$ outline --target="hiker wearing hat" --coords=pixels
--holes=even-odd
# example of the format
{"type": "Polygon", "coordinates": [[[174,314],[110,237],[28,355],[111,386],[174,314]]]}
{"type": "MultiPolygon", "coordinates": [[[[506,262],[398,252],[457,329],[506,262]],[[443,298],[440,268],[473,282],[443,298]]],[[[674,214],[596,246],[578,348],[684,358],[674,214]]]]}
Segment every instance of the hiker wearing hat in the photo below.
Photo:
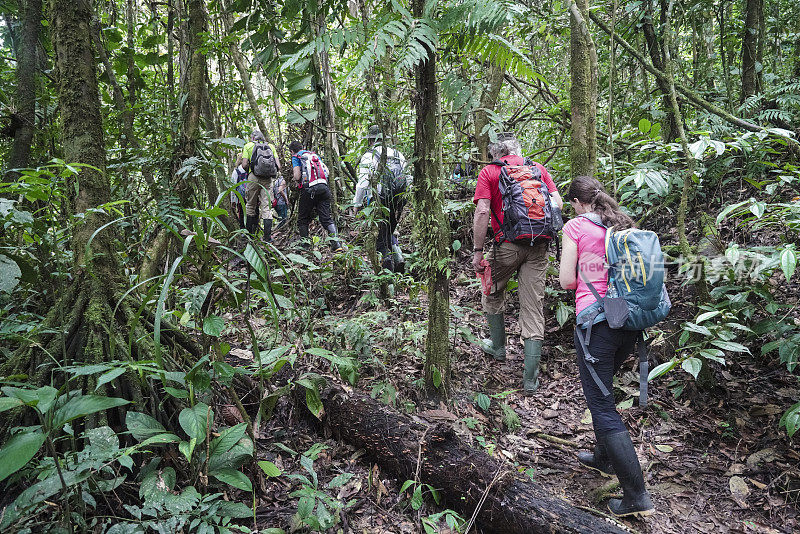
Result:
{"type": "Polygon", "coordinates": [[[506,360],[506,339],[504,312],[506,285],[512,275],[517,274],[520,299],[520,326],[524,347],[523,389],[527,393],[535,392],[539,385],[538,375],[544,332],[543,304],[549,245],[557,235],[556,220],[560,220],[561,198],[552,179],[544,166],[522,157],[520,143],[512,133],[502,133],[489,149],[494,161],[480,170],[473,200],[476,205],[473,227],[474,239],[473,268],[479,275],[485,272],[484,249],[487,239],[487,228],[490,223],[493,231],[492,248],[486,255],[491,271],[491,281],[487,292],[482,295],[482,303],[489,327],[491,337],[483,342],[483,351],[499,360],[506,360]]]}
{"type": "Polygon", "coordinates": [[[405,205],[405,192],[413,179],[406,169],[406,159],[397,149],[383,146],[383,136],[378,125],[371,125],[366,136],[368,143],[368,150],[361,158],[358,169],[358,182],[355,195],[354,204],[357,210],[373,201],[371,182],[375,178],[377,192],[381,205],[387,208],[388,214],[378,222],[378,235],[375,248],[381,254],[383,267],[395,272],[404,272],[404,259],[396,237],[394,233],[405,205]],[[379,169],[384,150],[386,154],[386,161],[383,168],[379,169]]]}

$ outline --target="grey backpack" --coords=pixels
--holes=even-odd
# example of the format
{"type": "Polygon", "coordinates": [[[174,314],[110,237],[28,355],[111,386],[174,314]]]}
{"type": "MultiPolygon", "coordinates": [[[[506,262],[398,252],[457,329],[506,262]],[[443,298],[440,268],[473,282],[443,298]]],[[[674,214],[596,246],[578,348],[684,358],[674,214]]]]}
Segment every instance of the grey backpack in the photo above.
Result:
{"type": "Polygon", "coordinates": [[[258,143],[254,146],[252,155],[251,168],[254,175],[260,178],[269,178],[277,175],[277,165],[275,157],[270,146],[266,143],[258,143]]]}

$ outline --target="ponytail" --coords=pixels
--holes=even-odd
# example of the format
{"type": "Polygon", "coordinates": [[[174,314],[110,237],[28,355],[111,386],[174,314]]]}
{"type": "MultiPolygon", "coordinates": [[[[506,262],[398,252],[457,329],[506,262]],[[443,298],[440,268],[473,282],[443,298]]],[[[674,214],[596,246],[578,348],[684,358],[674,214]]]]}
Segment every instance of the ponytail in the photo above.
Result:
{"type": "Polygon", "coordinates": [[[616,230],[621,230],[630,228],[635,226],[633,221],[628,215],[621,211],[616,200],[606,192],[604,187],[597,179],[587,176],[579,176],[573,179],[568,192],[568,199],[577,198],[579,201],[592,207],[592,211],[596,213],[600,216],[602,223],[606,226],[614,226],[616,230]]]}

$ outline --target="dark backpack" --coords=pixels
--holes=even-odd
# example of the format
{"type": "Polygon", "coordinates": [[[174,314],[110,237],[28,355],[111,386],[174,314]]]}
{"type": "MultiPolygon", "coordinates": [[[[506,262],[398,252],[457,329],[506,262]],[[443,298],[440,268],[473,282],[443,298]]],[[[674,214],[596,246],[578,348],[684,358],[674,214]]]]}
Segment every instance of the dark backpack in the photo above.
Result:
{"type": "Polygon", "coordinates": [[[266,143],[258,143],[254,146],[252,155],[251,168],[254,175],[260,178],[269,178],[277,175],[277,162],[270,146],[266,143]]]}
{"type": "MultiPolygon", "coordinates": [[[[405,192],[407,187],[407,182],[404,173],[404,166],[402,160],[398,157],[390,154],[388,150],[384,148],[386,151],[386,161],[385,165],[380,173],[379,182],[381,186],[380,199],[382,205],[386,205],[397,196],[405,192]]],[[[373,157],[376,158],[379,165],[381,157],[375,148],[373,151],[373,157]]]]}
{"type": "Polygon", "coordinates": [[[299,188],[307,188],[311,185],[317,185],[317,183],[323,183],[327,184],[328,176],[328,171],[327,167],[316,153],[309,151],[304,151],[298,154],[301,163],[301,169],[302,181],[299,188]]]}
{"type": "Polygon", "coordinates": [[[492,211],[499,228],[495,238],[498,243],[505,241],[530,245],[540,239],[553,240],[563,225],[560,209],[552,204],[549,190],[542,177],[539,167],[528,160],[522,165],[511,165],[501,161],[495,161],[491,163],[500,167],[499,188],[502,201],[503,219],[501,223],[498,215],[492,211]]]}

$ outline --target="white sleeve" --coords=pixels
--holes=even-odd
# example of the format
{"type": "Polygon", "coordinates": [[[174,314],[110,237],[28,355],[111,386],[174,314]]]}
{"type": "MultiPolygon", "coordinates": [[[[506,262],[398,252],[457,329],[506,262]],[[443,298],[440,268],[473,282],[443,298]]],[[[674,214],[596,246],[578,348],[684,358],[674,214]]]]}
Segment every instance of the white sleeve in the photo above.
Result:
{"type": "Polygon", "coordinates": [[[365,200],[369,200],[370,195],[368,195],[370,187],[369,179],[374,165],[374,157],[371,151],[364,154],[359,162],[358,171],[358,181],[355,194],[354,203],[355,207],[361,207],[364,203],[365,200]]]}

